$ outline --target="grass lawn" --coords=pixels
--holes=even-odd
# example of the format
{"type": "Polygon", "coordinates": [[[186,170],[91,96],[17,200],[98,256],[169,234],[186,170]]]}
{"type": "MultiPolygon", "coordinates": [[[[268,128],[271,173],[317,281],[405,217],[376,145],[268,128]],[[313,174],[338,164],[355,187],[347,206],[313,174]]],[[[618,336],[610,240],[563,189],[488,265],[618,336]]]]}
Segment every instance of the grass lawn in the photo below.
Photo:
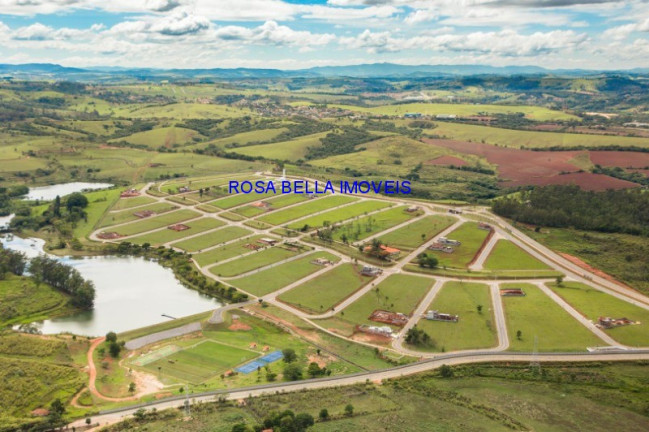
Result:
{"type": "Polygon", "coordinates": [[[454,223],[456,219],[449,216],[437,215],[429,215],[415,221],[403,227],[384,235],[380,236],[380,240],[387,245],[403,250],[411,251],[415,249],[431,239],[436,235],[454,223]]]}
{"type": "Polygon", "coordinates": [[[355,217],[360,216],[366,213],[381,209],[392,205],[391,203],[384,201],[368,200],[364,200],[339,209],[335,209],[295,222],[289,226],[290,228],[297,229],[307,225],[312,228],[321,227],[327,222],[331,224],[335,223],[355,217]]]}
{"type": "Polygon", "coordinates": [[[196,205],[195,208],[202,211],[210,213],[216,213],[221,211],[221,209],[214,207],[208,204],[203,204],[199,205],[196,205]]]}
{"type": "Polygon", "coordinates": [[[252,156],[261,156],[267,159],[284,160],[288,160],[293,161],[304,158],[307,152],[308,147],[312,147],[320,145],[320,139],[325,137],[328,132],[323,132],[315,134],[299,137],[292,140],[268,144],[264,144],[251,146],[233,148],[230,151],[240,154],[252,156]]]}
{"type": "Polygon", "coordinates": [[[119,198],[119,196],[123,188],[116,188],[118,189],[103,190],[84,193],[84,194],[88,200],[88,205],[84,210],[87,215],[87,221],[83,219],[79,221],[74,229],[73,234],[76,238],[85,238],[91,234],[100,219],[105,213],[119,198]]]}
{"type": "Polygon", "coordinates": [[[302,202],[309,200],[308,196],[301,194],[282,194],[281,196],[264,200],[269,203],[270,203],[273,209],[279,209],[284,207],[302,202]]]}
{"type": "Polygon", "coordinates": [[[232,211],[246,218],[254,217],[266,212],[267,210],[262,207],[258,207],[251,205],[240,207],[232,211]]]}
{"type": "Polygon", "coordinates": [[[357,200],[356,198],[342,195],[334,195],[325,197],[312,199],[303,204],[266,215],[259,218],[259,220],[273,225],[281,225],[288,221],[307,216],[307,215],[349,203],[357,200]]]}
{"type": "Polygon", "coordinates": [[[139,196],[135,197],[125,198],[120,198],[110,210],[123,210],[143,205],[150,204],[156,202],[156,200],[152,198],[145,196],[139,196]]]}
{"type": "Polygon", "coordinates": [[[585,351],[588,346],[600,346],[605,344],[586,328],[573,318],[556,303],[547,296],[537,287],[530,284],[519,283],[515,284],[501,284],[499,288],[522,288],[527,295],[523,297],[502,297],[505,312],[510,343],[510,350],[533,352],[535,335],[538,338],[538,351],[585,351]],[[523,333],[520,340],[516,337],[519,330],[523,333]]]}
{"type": "Polygon", "coordinates": [[[649,346],[649,311],[583,284],[575,282],[564,282],[562,287],[558,287],[553,283],[547,285],[573,307],[589,319],[595,321],[601,316],[616,318],[624,317],[641,323],[639,324],[603,330],[616,340],[625,345],[645,347],[649,346]]]}
{"type": "Polygon", "coordinates": [[[330,309],[369,282],[372,278],[361,275],[356,266],[350,263],[346,263],[339,266],[279,296],[278,299],[312,313],[319,313],[330,309]]]}
{"type": "Polygon", "coordinates": [[[8,273],[0,285],[0,327],[17,323],[28,323],[38,320],[62,315],[76,311],[74,307],[68,305],[69,296],[45,284],[36,284],[30,277],[18,276],[8,273]]]}
{"type": "Polygon", "coordinates": [[[178,208],[178,206],[168,203],[157,203],[149,205],[132,210],[126,210],[115,213],[106,213],[98,226],[103,227],[115,225],[131,221],[139,220],[142,219],[133,214],[137,212],[148,211],[153,211],[158,215],[178,208]]]}
{"type": "Polygon", "coordinates": [[[518,246],[508,240],[501,239],[497,241],[486,261],[483,268],[491,270],[539,270],[550,269],[550,267],[530,255],[518,246]]]}
{"type": "Polygon", "coordinates": [[[406,206],[401,206],[392,208],[376,214],[363,217],[345,224],[336,230],[333,235],[334,240],[340,240],[343,235],[350,241],[358,241],[411,219],[418,215],[416,212],[406,212],[406,206]]]}
{"type": "Polygon", "coordinates": [[[262,296],[275,291],[299,280],[311,274],[323,269],[325,267],[310,263],[317,258],[324,258],[334,262],[338,262],[339,258],[332,254],[325,252],[315,252],[304,257],[254,274],[230,281],[233,286],[240,288],[256,296],[262,296]]]}
{"type": "Polygon", "coordinates": [[[163,375],[169,375],[183,382],[198,384],[214,376],[256,357],[259,355],[255,352],[222,344],[212,340],[201,341],[196,345],[175,353],[144,366],[144,368],[157,375],[159,366],[163,375]]]}
{"type": "Polygon", "coordinates": [[[200,213],[187,209],[181,209],[176,211],[170,212],[143,220],[112,229],[107,227],[106,231],[114,231],[122,235],[128,236],[152,230],[181,222],[186,220],[195,218],[200,216],[200,213]]]}
{"type": "Polygon", "coordinates": [[[492,309],[490,293],[488,285],[477,283],[455,282],[447,282],[428,307],[427,310],[437,310],[443,312],[460,316],[458,323],[426,320],[422,317],[416,326],[425,331],[436,341],[436,346],[429,351],[452,351],[494,347],[497,343],[497,336],[492,309]],[[481,314],[477,310],[477,305],[482,305],[481,314]]]}
{"type": "MultiPolygon", "coordinates": [[[[380,326],[389,325],[368,320],[372,312],[379,309],[411,315],[421,300],[426,294],[434,282],[433,279],[403,274],[395,274],[390,276],[349,306],[335,315],[334,319],[322,320],[326,328],[332,327],[341,331],[344,335],[349,336],[353,334],[355,326],[362,324],[380,326]]],[[[398,329],[398,326],[390,326],[394,329],[398,329]]]]}
{"type": "Polygon", "coordinates": [[[253,191],[247,194],[244,193],[234,194],[230,196],[212,201],[209,202],[210,205],[223,209],[228,209],[240,205],[252,202],[259,201],[269,197],[273,197],[277,195],[271,192],[267,193],[262,193],[258,194],[253,191]]]}
{"type": "Polygon", "coordinates": [[[244,246],[248,244],[254,244],[261,238],[267,237],[277,239],[273,236],[255,235],[227,245],[205,252],[196,254],[192,257],[196,260],[199,265],[203,266],[250,252],[253,251],[244,246]]]}
{"type": "MultiPolygon", "coordinates": [[[[222,221],[209,217],[203,217],[203,218],[188,222],[186,224],[190,229],[182,231],[177,231],[169,229],[165,229],[129,239],[131,242],[140,244],[149,243],[153,246],[159,245],[176,240],[225,225],[222,221]]],[[[209,235],[201,236],[201,238],[208,236],[209,235]]]]}
{"type": "Polygon", "coordinates": [[[218,276],[229,277],[236,276],[283,260],[299,254],[283,247],[277,246],[261,250],[250,255],[230,262],[212,267],[209,271],[218,276]]]}
{"type": "Polygon", "coordinates": [[[447,238],[460,241],[461,246],[451,246],[455,249],[453,253],[449,254],[437,251],[427,251],[427,253],[434,255],[439,259],[439,267],[445,267],[464,268],[471,262],[479,249],[488,235],[488,231],[479,229],[476,223],[469,223],[462,224],[460,227],[448,234],[447,238]]]}
{"type": "Polygon", "coordinates": [[[177,247],[189,252],[195,252],[241,237],[252,234],[252,232],[244,228],[236,226],[227,226],[223,228],[206,234],[202,236],[180,241],[172,244],[173,247],[177,247]]]}
{"type": "Polygon", "coordinates": [[[232,212],[222,212],[218,214],[220,217],[233,221],[241,221],[246,219],[242,216],[232,212]]]}

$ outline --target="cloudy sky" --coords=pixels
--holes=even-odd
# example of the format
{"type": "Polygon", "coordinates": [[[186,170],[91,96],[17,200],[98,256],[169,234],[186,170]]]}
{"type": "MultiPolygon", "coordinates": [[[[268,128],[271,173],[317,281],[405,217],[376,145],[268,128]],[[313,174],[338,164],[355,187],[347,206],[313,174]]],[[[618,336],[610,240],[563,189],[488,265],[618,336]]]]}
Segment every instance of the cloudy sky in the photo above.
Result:
{"type": "Polygon", "coordinates": [[[408,64],[457,64],[536,65],[552,68],[594,68],[609,69],[649,67],[649,0],[275,0],[0,0],[0,63],[52,62],[68,66],[106,66],[184,68],[219,67],[261,67],[293,69],[315,66],[384,62],[408,64]]]}

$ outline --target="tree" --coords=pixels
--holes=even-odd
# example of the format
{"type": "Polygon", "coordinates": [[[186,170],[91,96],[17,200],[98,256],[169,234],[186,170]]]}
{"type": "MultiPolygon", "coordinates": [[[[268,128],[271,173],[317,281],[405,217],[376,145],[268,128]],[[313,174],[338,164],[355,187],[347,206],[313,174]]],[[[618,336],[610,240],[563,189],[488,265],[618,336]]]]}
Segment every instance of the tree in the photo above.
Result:
{"type": "Polygon", "coordinates": [[[283,357],[283,361],[286,363],[291,363],[297,360],[297,356],[294,349],[289,348],[285,348],[287,349],[282,350],[283,357]]]}
{"type": "Polygon", "coordinates": [[[437,344],[425,331],[420,329],[415,326],[407,331],[405,340],[407,344],[418,346],[426,346],[433,347],[437,344]]]}
{"type": "Polygon", "coordinates": [[[482,312],[483,306],[481,305],[477,305],[477,311],[480,315],[482,312]]]}
{"type": "Polygon", "coordinates": [[[88,206],[88,200],[86,196],[78,192],[76,192],[69,195],[66,202],[66,206],[69,212],[74,208],[82,209],[88,206]]]}
{"type": "Polygon", "coordinates": [[[110,355],[114,358],[116,358],[118,357],[120,353],[122,348],[121,345],[115,342],[111,342],[109,345],[109,351],[110,355]]]}
{"type": "Polygon", "coordinates": [[[353,416],[354,410],[354,408],[352,404],[347,404],[344,409],[344,412],[345,416],[349,417],[353,416]]]}
{"type": "Polygon", "coordinates": [[[128,387],[128,391],[131,393],[135,392],[136,388],[136,384],[133,382],[131,382],[128,387]]]}
{"type": "Polygon", "coordinates": [[[563,285],[564,276],[562,275],[560,275],[556,277],[556,284],[558,287],[562,287],[563,285]]]}
{"type": "Polygon", "coordinates": [[[89,417],[85,419],[85,421],[86,425],[90,425],[92,422],[91,418],[89,417]]]}
{"type": "Polygon", "coordinates": [[[295,430],[302,431],[306,430],[309,427],[314,425],[314,418],[310,414],[306,413],[300,413],[295,416],[294,422],[294,426],[295,430]]]}
{"type": "Polygon", "coordinates": [[[451,367],[447,365],[443,364],[440,368],[440,375],[444,378],[450,378],[454,376],[454,373],[451,367]]]}
{"type": "Polygon", "coordinates": [[[290,363],[285,366],[283,370],[284,379],[288,381],[294,381],[302,379],[302,373],[303,375],[302,367],[295,363],[290,363]]]}
{"type": "Polygon", "coordinates": [[[519,340],[523,339],[522,338],[522,332],[521,330],[517,330],[516,334],[516,338],[519,340]]]}
{"type": "Polygon", "coordinates": [[[319,414],[319,418],[321,421],[325,421],[329,419],[329,414],[327,409],[325,408],[324,408],[320,410],[319,414]]]}
{"type": "Polygon", "coordinates": [[[311,362],[308,367],[307,370],[308,375],[312,378],[323,375],[325,372],[326,374],[326,368],[320,368],[319,365],[315,362],[311,362]]]}
{"type": "Polygon", "coordinates": [[[56,398],[50,405],[50,414],[54,414],[59,417],[61,417],[66,411],[64,404],[63,404],[59,398],[56,398]]]}
{"type": "Polygon", "coordinates": [[[61,199],[59,195],[58,194],[55,198],[52,208],[52,212],[55,217],[60,217],[61,215],[60,208],[61,210],[61,199]]]}
{"type": "Polygon", "coordinates": [[[117,342],[117,336],[115,332],[111,331],[106,334],[106,342],[117,342]]]}

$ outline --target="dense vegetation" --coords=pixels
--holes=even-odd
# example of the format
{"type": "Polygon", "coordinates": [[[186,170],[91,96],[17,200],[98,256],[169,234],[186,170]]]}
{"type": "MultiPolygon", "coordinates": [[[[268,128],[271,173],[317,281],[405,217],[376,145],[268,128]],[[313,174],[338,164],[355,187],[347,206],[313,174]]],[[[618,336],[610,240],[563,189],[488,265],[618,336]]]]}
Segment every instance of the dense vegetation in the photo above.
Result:
{"type": "Polygon", "coordinates": [[[649,236],[649,195],[639,190],[623,191],[590,192],[581,190],[578,186],[548,186],[535,188],[529,191],[521,192],[520,196],[499,199],[493,202],[493,210],[496,214],[525,223],[553,227],[572,227],[580,229],[614,233],[624,233],[649,236]]]}
{"type": "Polygon", "coordinates": [[[70,295],[71,297],[71,304],[77,307],[85,309],[92,309],[94,305],[95,291],[94,285],[91,281],[85,280],[77,270],[54,259],[41,255],[30,260],[29,270],[32,276],[37,283],[45,283],[70,295]]]}

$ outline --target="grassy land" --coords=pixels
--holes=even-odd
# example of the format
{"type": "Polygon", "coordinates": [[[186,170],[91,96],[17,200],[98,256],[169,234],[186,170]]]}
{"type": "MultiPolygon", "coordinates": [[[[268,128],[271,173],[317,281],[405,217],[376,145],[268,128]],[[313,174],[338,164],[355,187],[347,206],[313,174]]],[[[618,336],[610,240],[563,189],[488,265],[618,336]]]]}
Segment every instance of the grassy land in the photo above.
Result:
{"type": "Polygon", "coordinates": [[[178,208],[178,206],[168,203],[157,203],[149,205],[132,210],[127,210],[116,213],[106,213],[99,224],[99,228],[120,224],[141,219],[133,213],[137,213],[135,212],[151,211],[159,214],[174,210],[178,208]]]}
{"type": "MultiPolygon", "coordinates": [[[[266,396],[252,399],[245,406],[208,404],[194,407],[192,419],[183,421],[183,428],[189,432],[230,431],[235,424],[244,423],[250,426],[261,423],[267,413],[289,409],[297,413],[307,412],[317,420],[311,430],[318,432],[349,431],[464,431],[468,432],[526,430],[561,432],[568,430],[614,430],[641,431],[646,428],[647,417],[644,410],[649,398],[642,390],[648,366],[642,363],[616,363],[612,364],[543,364],[543,376],[523,364],[490,364],[453,367],[454,378],[442,378],[436,371],[387,381],[382,385],[369,383],[337,388],[266,396]],[[332,419],[317,422],[319,411],[326,407],[332,419]],[[354,416],[344,416],[344,408],[348,403],[354,407],[354,416]]],[[[132,420],[108,427],[107,432],[123,432],[139,428],[154,432],[162,432],[180,421],[182,414],[179,410],[169,410],[143,422],[132,420]]]]}
{"type": "Polygon", "coordinates": [[[257,207],[252,205],[247,205],[249,206],[240,207],[234,210],[233,211],[233,212],[242,216],[245,218],[249,218],[254,217],[266,212],[267,211],[265,208],[261,207],[257,207]]]}
{"type": "Polygon", "coordinates": [[[112,229],[107,227],[107,231],[114,231],[124,236],[132,235],[160,228],[194,218],[199,217],[201,214],[187,209],[182,209],[175,211],[166,213],[162,215],[156,216],[137,222],[132,223],[112,229]]]}
{"type": "MultiPolygon", "coordinates": [[[[390,276],[370,291],[342,311],[336,314],[334,318],[315,322],[325,327],[336,329],[346,336],[351,336],[354,332],[356,325],[388,325],[383,323],[378,323],[368,319],[372,312],[379,309],[411,315],[414,310],[428,291],[434,281],[428,278],[402,274],[395,274],[390,276]]],[[[398,326],[390,326],[396,330],[398,326]]]]}
{"type": "Polygon", "coordinates": [[[195,254],[193,258],[197,261],[198,264],[202,266],[213,263],[232,258],[236,256],[251,252],[252,250],[245,247],[248,244],[253,244],[263,237],[276,238],[272,236],[256,235],[241,240],[203,253],[195,254]]]}
{"type": "Polygon", "coordinates": [[[198,237],[177,242],[171,245],[177,247],[189,252],[195,252],[227,242],[240,237],[250,235],[252,232],[244,228],[236,226],[227,226],[223,228],[198,237]]]}
{"type": "Polygon", "coordinates": [[[230,277],[239,275],[283,260],[294,256],[299,253],[280,246],[275,246],[254,253],[248,256],[240,258],[236,260],[210,268],[210,272],[216,275],[224,277],[230,277]]]}
{"type": "Polygon", "coordinates": [[[148,131],[140,132],[112,141],[125,141],[132,144],[146,146],[151,149],[156,149],[161,147],[168,148],[172,148],[176,146],[182,146],[193,142],[191,138],[200,137],[199,133],[194,130],[172,126],[153,129],[148,131]]]}
{"type": "Polygon", "coordinates": [[[371,281],[371,278],[361,275],[355,265],[350,263],[343,264],[279,296],[278,299],[310,312],[315,313],[323,312],[332,308],[338,303],[366,284],[371,281]]]}
{"type": "Polygon", "coordinates": [[[534,347],[534,338],[538,338],[538,351],[583,351],[590,346],[601,346],[603,342],[578,322],[534,285],[519,283],[515,284],[501,284],[501,288],[523,288],[526,294],[524,297],[502,297],[504,306],[510,343],[510,349],[514,351],[532,351],[534,347]],[[522,332],[520,339],[516,336],[518,331],[522,332]]]}
{"type": "Polygon", "coordinates": [[[293,140],[275,143],[235,148],[231,151],[241,154],[252,156],[261,156],[267,159],[280,160],[287,160],[294,161],[304,158],[309,147],[314,147],[320,145],[320,139],[326,136],[327,132],[326,132],[299,137],[293,140]]]}
{"type": "Polygon", "coordinates": [[[414,212],[406,212],[406,206],[399,206],[376,214],[363,217],[347,223],[343,225],[334,232],[333,239],[340,240],[343,235],[350,241],[358,241],[395,226],[407,221],[419,215],[414,212]]]}
{"type": "Polygon", "coordinates": [[[262,296],[277,290],[301,279],[324,268],[319,265],[310,263],[315,259],[320,258],[324,258],[334,262],[338,262],[339,258],[332,254],[325,252],[314,252],[304,257],[254,274],[230,281],[232,285],[256,296],[262,296]]]}
{"type": "Polygon", "coordinates": [[[99,220],[112,205],[117,201],[122,190],[121,188],[107,190],[90,192],[84,194],[87,198],[89,203],[87,207],[84,209],[88,218],[78,221],[73,231],[73,235],[77,238],[86,238],[95,228],[99,220]]]}
{"type": "Polygon", "coordinates": [[[426,216],[392,232],[380,236],[380,240],[384,243],[390,246],[409,251],[413,250],[430,240],[436,235],[454,223],[455,219],[449,216],[435,215],[426,216]]]}
{"type": "MultiPolygon", "coordinates": [[[[172,241],[177,240],[209,230],[223,226],[224,222],[211,217],[205,217],[183,224],[189,227],[189,229],[182,231],[177,231],[169,229],[165,229],[129,239],[130,242],[141,244],[148,243],[154,246],[160,245],[172,241]]],[[[209,233],[204,236],[200,238],[209,236],[209,233]]]]}
{"type": "Polygon", "coordinates": [[[531,269],[536,270],[550,269],[550,267],[533,257],[516,245],[510,241],[501,239],[497,241],[486,261],[483,268],[491,270],[527,270],[531,269]]]}
{"type": "Polygon", "coordinates": [[[252,202],[264,200],[266,198],[277,196],[271,192],[267,193],[257,193],[253,192],[246,194],[243,193],[237,194],[209,202],[210,205],[223,209],[228,209],[240,205],[252,202]]]}
{"type": "Polygon", "coordinates": [[[602,233],[565,229],[552,228],[544,229],[537,233],[533,230],[518,226],[524,233],[554,250],[570,254],[579,258],[588,264],[601,270],[619,279],[645,294],[649,294],[649,268],[645,265],[647,256],[649,256],[649,242],[643,237],[630,235],[609,233],[602,233]]]}
{"type": "Polygon", "coordinates": [[[154,203],[156,200],[150,197],[146,196],[139,196],[135,197],[127,198],[122,198],[117,201],[110,210],[121,210],[130,209],[130,208],[154,203]]]}
{"type": "Polygon", "coordinates": [[[459,322],[455,323],[451,322],[429,321],[422,317],[416,326],[428,333],[435,340],[436,345],[428,350],[433,351],[451,351],[494,347],[497,343],[497,337],[489,289],[486,284],[458,282],[447,282],[428,307],[427,310],[437,310],[442,313],[454,314],[459,316],[459,322]],[[481,312],[477,311],[478,304],[482,306],[481,312]]]}
{"type": "Polygon", "coordinates": [[[290,228],[297,229],[307,225],[312,228],[324,226],[327,223],[333,224],[341,221],[360,216],[366,213],[381,209],[393,205],[387,201],[364,200],[345,207],[337,209],[335,209],[295,222],[288,227],[290,228]]]}
{"type": "Polygon", "coordinates": [[[557,287],[555,283],[547,285],[577,310],[589,319],[595,321],[601,316],[619,318],[625,317],[641,324],[637,324],[605,330],[610,336],[624,345],[645,347],[649,346],[649,311],[583,284],[575,282],[564,282],[561,287],[557,287]]]}
{"type": "Polygon", "coordinates": [[[304,204],[279,211],[260,217],[259,220],[273,225],[281,225],[289,221],[306,216],[313,213],[325,210],[355,201],[356,201],[356,198],[342,195],[336,195],[327,197],[317,198],[314,200],[310,200],[304,204]]]}
{"type": "Polygon", "coordinates": [[[461,246],[451,246],[455,249],[453,253],[449,254],[443,252],[433,251],[427,252],[434,255],[438,258],[440,267],[465,268],[471,262],[488,235],[488,231],[479,229],[475,223],[465,223],[455,230],[448,234],[447,238],[460,241],[461,246]]]}

